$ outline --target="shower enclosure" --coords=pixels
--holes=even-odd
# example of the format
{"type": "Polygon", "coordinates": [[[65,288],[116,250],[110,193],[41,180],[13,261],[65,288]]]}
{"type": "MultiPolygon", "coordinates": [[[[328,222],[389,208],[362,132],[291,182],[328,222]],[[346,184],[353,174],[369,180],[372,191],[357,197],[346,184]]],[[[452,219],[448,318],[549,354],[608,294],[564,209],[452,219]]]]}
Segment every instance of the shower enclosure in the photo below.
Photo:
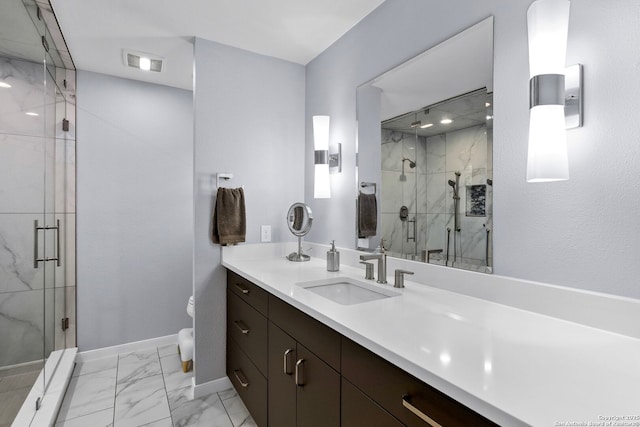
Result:
{"type": "Polygon", "coordinates": [[[34,388],[38,394],[33,402],[26,402],[35,408],[40,405],[56,363],[45,364],[52,351],[75,347],[75,70],[49,3],[45,0],[3,0],[0,9],[0,199],[0,344],[0,425],[10,424],[36,380],[42,382],[34,388]]]}
{"type": "Polygon", "coordinates": [[[391,256],[479,271],[491,271],[492,190],[492,97],[485,88],[387,120],[381,124],[381,138],[382,187],[381,196],[381,235],[391,256]]]}

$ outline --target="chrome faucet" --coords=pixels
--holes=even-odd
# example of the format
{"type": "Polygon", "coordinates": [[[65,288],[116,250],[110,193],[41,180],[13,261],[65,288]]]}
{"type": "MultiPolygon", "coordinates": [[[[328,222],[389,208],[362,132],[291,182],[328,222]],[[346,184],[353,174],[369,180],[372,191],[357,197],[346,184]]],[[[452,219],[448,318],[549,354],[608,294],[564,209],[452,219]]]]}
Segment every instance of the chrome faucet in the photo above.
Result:
{"type": "Polygon", "coordinates": [[[395,271],[394,284],[394,288],[404,288],[404,276],[405,274],[409,275],[413,275],[415,273],[410,271],[400,269],[396,269],[395,271]]]}
{"type": "Polygon", "coordinates": [[[386,267],[387,255],[383,245],[383,240],[381,239],[379,248],[377,253],[369,255],[361,255],[360,258],[361,261],[365,261],[377,259],[378,263],[378,276],[377,283],[383,284],[387,284],[386,275],[386,267]]]}

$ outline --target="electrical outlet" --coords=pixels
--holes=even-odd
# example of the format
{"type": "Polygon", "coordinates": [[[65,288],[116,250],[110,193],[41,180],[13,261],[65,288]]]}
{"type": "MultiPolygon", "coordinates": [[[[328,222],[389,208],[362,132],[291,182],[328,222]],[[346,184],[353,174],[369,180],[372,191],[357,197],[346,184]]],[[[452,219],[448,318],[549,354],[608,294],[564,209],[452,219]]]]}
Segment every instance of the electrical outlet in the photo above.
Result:
{"type": "Polygon", "coordinates": [[[271,242],[271,226],[269,225],[262,225],[261,228],[261,242],[271,242]]]}

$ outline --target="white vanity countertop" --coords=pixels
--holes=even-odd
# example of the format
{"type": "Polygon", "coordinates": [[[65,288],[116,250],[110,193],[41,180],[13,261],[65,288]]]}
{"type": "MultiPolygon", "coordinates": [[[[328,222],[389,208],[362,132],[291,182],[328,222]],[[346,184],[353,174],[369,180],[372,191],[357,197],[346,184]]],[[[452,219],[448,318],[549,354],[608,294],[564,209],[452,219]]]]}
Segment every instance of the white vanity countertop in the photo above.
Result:
{"type": "Polygon", "coordinates": [[[617,425],[640,426],[640,340],[634,338],[412,282],[407,275],[404,289],[392,289],[393,271],[389,271],[387,289],[400,292],[401,296],[353,305],[340,305],[302,288],[296,283],[335,277],[364,278],[363,270],[343,265],[338,273],[327,272],[325,259],[312,258],[310,262],[293,263],[275,254],[258,256],[250,251],[223,251],[223,265],[301,310],[500,425],[529,425],[540,426],[578,425],[617,425]]]}

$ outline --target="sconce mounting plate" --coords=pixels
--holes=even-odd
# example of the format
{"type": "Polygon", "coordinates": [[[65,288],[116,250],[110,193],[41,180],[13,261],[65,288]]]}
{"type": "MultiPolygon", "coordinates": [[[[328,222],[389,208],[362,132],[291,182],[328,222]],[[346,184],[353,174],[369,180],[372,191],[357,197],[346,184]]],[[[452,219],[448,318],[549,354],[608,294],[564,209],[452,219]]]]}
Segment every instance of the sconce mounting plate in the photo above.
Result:
{"type": "Polygon", "coordinates": [[[342,152],[341,143],[337,143],[337,152],[335,153],[329,154],[329,163],[330,173],[342,173],[342,152]]]}
{"type": "Polygon", "coordinates": [[[583,68],[581,64],[576,64],[565,69],[565,114],[566,130],[583,126],[583,68]]]}

